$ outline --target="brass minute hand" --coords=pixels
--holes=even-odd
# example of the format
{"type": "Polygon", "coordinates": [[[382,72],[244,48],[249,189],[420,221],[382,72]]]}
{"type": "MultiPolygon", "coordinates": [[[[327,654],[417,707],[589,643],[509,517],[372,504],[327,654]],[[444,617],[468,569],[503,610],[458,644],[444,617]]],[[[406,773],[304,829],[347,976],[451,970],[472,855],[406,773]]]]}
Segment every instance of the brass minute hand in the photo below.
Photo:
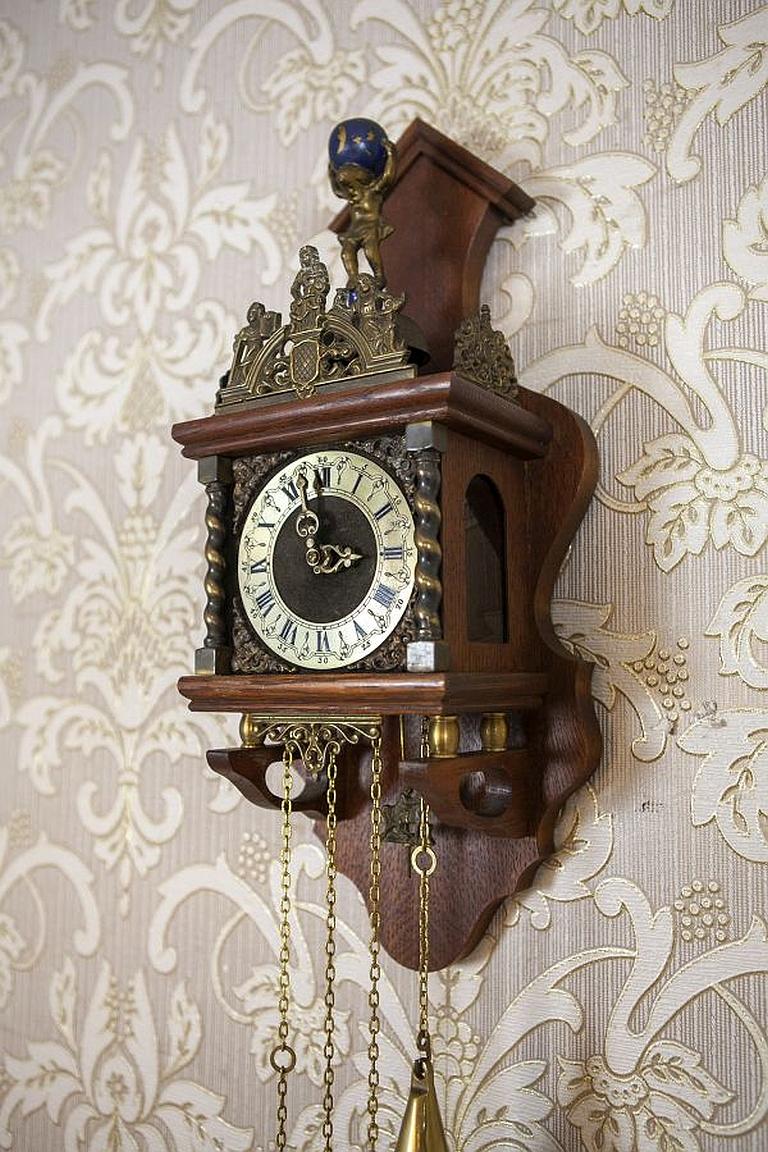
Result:
{"type": "Polygon", "coordinates": [[[319,523],[317,515],[308,507],[307,498],[308,483],[306,473],[302,470],[297,474],[296,485],[299,490],[302,509],[296,521],[296,532],[305,542],[307,563],[315,574],[332,574],[343,568],[347,568],[362,557],[349,547],[332,544],[318,545],[316,539],[319,523]]]}

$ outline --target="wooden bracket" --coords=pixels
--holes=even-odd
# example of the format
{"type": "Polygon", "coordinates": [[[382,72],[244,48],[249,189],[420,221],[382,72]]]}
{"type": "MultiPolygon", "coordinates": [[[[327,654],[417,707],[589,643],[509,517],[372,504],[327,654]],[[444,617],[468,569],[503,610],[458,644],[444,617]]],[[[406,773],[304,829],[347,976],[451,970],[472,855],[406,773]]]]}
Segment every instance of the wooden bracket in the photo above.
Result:
{"type": "Polygon", "coordinates": [[[488,835],[518,838],[529,834],[534,813],[530,750],[526,747],[498,752],[473,752],[452,757],[399,762],[399,774],[403,786],[413,788],[422,795],[439,823],[488,835]]]}
{"type": "MultiPolygon", "coordinates": [[[[267,781],[268,768],[280,757],[280,748],[262,746],[257,748],[242,747],[207,751],[207,760],[210,767],[233,784],[250,803],[265,809],[280,809],[281,797],[272,790],[267,781]]],[[[324,819],[327,813],[326,797],[326,782],[324,777],[314,778],[303,769],[300,761],[294,763],[294,769],[304,781],[303,791],[292,800],[292,810],[317,819],[324,819]]]]}

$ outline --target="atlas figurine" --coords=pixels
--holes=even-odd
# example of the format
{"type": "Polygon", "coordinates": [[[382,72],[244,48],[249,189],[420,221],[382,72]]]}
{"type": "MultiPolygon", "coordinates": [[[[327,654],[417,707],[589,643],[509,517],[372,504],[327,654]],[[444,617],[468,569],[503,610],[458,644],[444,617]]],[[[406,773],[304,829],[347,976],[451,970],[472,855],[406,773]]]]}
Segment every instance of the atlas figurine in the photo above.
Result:
{"type": "Polygon", "coordinates": [[[343,265],[347,274],[349,289],[356,289],[360,281],[359,254],[361,248],[373,273],[376,288],[384,288],[385,280],[380,245],[395,229],[382,219],[382,204],[394,180],[396,164],[396,149],[384,131],[375,121],[356,117],[342,122],[334,128],[329,141],[329,178],[333,192],[349,203],[350,223],[340,238],[343,265]]]}

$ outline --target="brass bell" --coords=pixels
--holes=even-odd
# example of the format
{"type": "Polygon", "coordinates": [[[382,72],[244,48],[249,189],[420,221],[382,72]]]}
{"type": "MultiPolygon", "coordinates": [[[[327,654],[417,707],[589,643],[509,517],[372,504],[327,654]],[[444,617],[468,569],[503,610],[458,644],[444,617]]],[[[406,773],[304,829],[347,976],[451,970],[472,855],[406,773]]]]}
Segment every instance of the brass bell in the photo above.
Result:
{"type": "Polygon", "coordinates": [[[433,1070],[431,1060],[428,1055],[417,1058],[413,1068],[410,1092],[400,1132],[394,1152],[449,1152],[439,1108],[435,1087],[433,1070]]]}

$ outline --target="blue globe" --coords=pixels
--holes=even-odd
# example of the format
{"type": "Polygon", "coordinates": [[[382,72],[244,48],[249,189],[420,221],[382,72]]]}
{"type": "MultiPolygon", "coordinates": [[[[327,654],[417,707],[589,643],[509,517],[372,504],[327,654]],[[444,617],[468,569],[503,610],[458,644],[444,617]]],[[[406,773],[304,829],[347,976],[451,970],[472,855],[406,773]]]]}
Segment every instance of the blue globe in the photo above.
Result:
{"type": "Polygon", "coordinates": [[[387,138],[385,131],[378,123],[366,118],[351,118],[336,125],[329,138],[329,158],[331,166],[335,172],[348,165],[355,165],[370,173],[374,177],[380,176],[386,166],[387,156],[385,145],[387,138]]]}

